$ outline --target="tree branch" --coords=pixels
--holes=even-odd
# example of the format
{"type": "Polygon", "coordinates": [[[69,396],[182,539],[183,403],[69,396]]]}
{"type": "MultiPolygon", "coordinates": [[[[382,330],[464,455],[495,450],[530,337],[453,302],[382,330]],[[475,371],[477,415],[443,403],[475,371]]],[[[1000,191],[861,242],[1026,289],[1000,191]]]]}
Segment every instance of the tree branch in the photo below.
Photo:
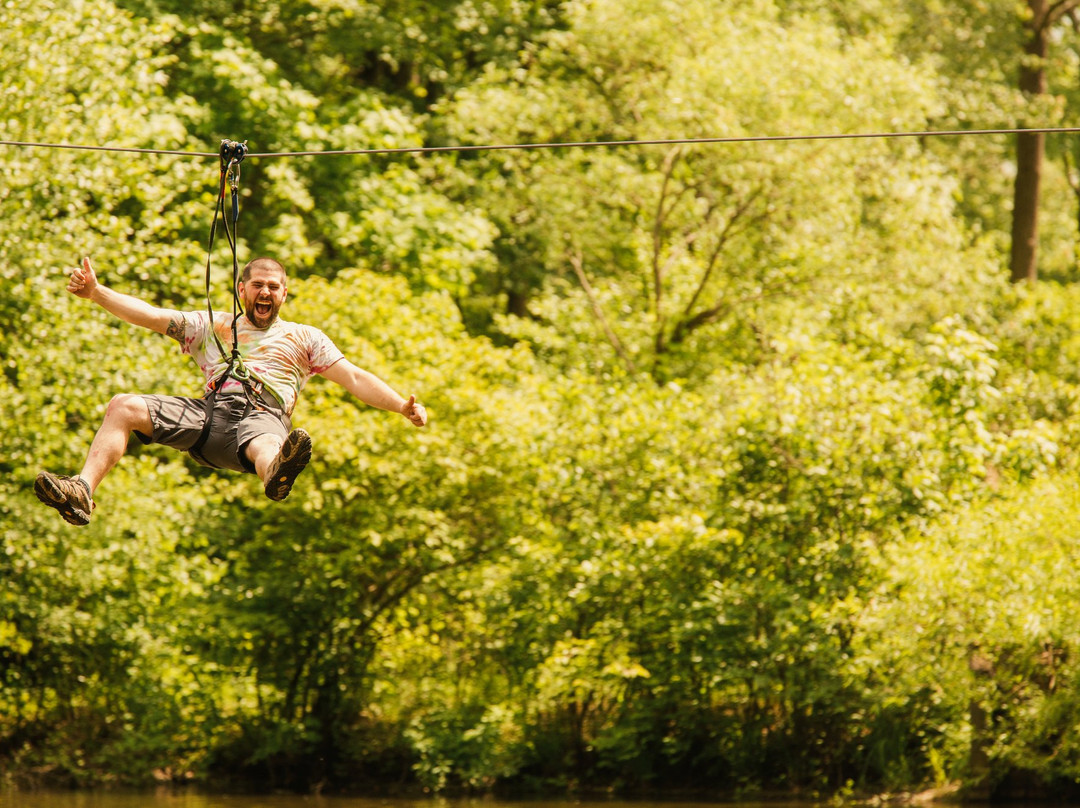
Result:
{"type": "Polygon", "coordinates": [[[1037,30],[1050,27],[1079,6],[1080,6],[1080,0],[1058,0],[1058,2],[1052,3],[1047,7],[1046,13],[1042,21],[1036,21],[1033,27],[1037,30]]]}
{"type": "Polygon", "coordinates": [[[663,226],[671,212],[675,209],[687,189],[685,188],[674,198],[665,211],[665,205],[676,159],[681,151],[678,146],[668,151],[663,164],[663,178],[653,222],[652,243],[653,304],[657,325],[657,334],[661,335],[664,329],[663,296],[663,282],[664,274],[661,265],[660,257],[663,240],[663,226]]]}
{"type": "MultiPolygon", "coordinates": [[[[670,344],[678,344],[682,342],[692,333],[698,329],[714,321],[724,314],[747,303],[756,302],[768,299],[799,285],[789,279],[784,279],[764,288],[760,292],[729,301],[721,301],[687,319],[682,320],[675,329],[670,340],[670,344]]],[[[810,281],[803,281],[804,285],[810,281]]]]}
{"type": "Polygon", "coordinates": [[[711,251],[702,277],[695,291],[683,312],[681,319],[685,322],[697,304],[713,274],[719,262],[719,257],[730,238],[737,232],[736,225],[748,211],[752,205],[764,192],[764,184],[750,193],[736,208],[725,224],[718,237],[717,243],[711,251]]]}
{"type": "Polygon", "coordinates": [[[1064,173],[1066,180],[1072,191],[1078,207],[1077,212],[1077,231],[1080,235],[1080,173],[1070,159],[1068,148],[1067,149],[1063,151],[1062,157],[1065,169],[1064,173]]]}
{"type": "Polygon", "coordinates": [[[635,374],[639,371],[636,365],[609,324],[597,299],[584,270],[582,257],[580,251],[568,253],[568,259],[589,301],[594,316],[604,333],[607,339],[623,362],[630,373],[635,374]]]}

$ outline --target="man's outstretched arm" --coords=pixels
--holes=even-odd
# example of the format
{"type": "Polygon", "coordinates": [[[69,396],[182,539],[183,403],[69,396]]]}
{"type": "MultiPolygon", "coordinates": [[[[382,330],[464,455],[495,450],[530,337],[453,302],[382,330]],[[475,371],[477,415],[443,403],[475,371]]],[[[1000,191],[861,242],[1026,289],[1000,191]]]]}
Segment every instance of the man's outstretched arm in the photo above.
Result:
{"type": "Polygon", "coordinates": [[[411,396],[407,399],[401,396],[375,375],[356,366],[346,359],[341,359],[322,372],[322,376],[340,385],[366,404],[391,412],[398,412],[408,419],[414,426],[423,427],[428,422],[425,408],[417,402],[415,396],[411,396]]]}
{"type": "Polygon", "coordinates": [[[82,259],[82,265],[73,271],[69,279],[67,290],[76,296],[96,303],[115,316],[124,321],[180,340],[184,332],[184,318],[180,312],[154,306],[135,297],[112,290],[98,282],[89,258],[82,259]]]}

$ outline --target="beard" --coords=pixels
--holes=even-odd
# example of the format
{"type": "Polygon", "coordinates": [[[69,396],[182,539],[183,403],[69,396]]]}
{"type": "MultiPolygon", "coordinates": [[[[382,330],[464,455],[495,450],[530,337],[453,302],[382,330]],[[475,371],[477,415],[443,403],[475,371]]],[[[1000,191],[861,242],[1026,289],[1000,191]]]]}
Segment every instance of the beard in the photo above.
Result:
{"type": "Polygon", "coordinates": [[[263,303],[257,300],[250,301],[245,310],[245,314],[251,323],[258,328],[263,329],[268,328],[274,321],[277,317],[281,304],[270,301],[263,303]]]}

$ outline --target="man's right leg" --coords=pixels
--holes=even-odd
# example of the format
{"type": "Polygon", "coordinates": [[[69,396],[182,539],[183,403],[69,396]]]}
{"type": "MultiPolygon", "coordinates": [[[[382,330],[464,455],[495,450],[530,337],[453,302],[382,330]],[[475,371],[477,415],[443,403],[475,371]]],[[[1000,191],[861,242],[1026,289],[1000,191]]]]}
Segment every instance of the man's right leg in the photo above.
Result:
{"type": "Polygon", "coordinates": [[[147,436],[153,434],[153,427],[148,407],[142,396],[133,394],[121,394],[112,398],[107,408],[105,417],[93,440],[80,476],[90,486],[91,497],[101,481],[122,457],[126,450],[131,433],[137,431],[147,436]]]}
{"type": "Polygon", "coordinates": [[[105,418],[94,439],[80,475],[74,478],[43,472],[39,474],[35,482],[35,492],[41,502],[58,510],[65,521],[75,525],[88,525],[93,507],[93,494],[100,482],[122,457],[132,430],[149,436],[153,430],[150,414],[144,399],[140,395],[123,394],[114,397],[108,405],[105,418]]]}
{"type": "Polygon", "coordinates": [[[247,445],[244,451],[255,468],[255,473],[262,479],[266,496],[275,501],[282,501],[288,496],[297,477],[306,467],[310,461],[312,453],[312,440],[304,429],[293,429],[283,441],[277,434],[263,434],[251,440],[247,445]]]}

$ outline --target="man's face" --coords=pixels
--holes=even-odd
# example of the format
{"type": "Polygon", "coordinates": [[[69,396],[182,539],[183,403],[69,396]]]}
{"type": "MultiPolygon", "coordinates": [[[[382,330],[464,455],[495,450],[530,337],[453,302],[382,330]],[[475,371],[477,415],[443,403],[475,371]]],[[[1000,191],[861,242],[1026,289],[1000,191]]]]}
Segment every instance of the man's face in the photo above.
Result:
{"type": "Polygon", "coordinates": [[[279,271],[271,269],[253,269],[248,280],[240,283],[239,290],[246,316],[257,328],[264,329],[269,327],[277,317],[279,310],[287,295],[284,274],[279,271]]]}

